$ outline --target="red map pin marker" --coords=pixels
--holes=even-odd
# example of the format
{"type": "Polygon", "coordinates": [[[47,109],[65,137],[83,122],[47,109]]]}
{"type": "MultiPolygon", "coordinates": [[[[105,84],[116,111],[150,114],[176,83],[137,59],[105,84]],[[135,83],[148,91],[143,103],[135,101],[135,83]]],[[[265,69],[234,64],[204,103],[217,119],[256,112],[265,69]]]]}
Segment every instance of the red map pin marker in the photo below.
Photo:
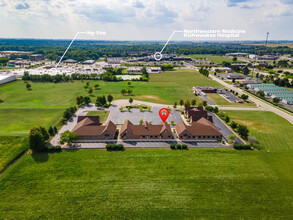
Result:
{"type": "Polygon", "coordinates": [[[163,122],[165,122],[167,119],[169,115],[169,110],[165,108],[162,108],[161,110],[160,108],[159,115],[163,122]]]}

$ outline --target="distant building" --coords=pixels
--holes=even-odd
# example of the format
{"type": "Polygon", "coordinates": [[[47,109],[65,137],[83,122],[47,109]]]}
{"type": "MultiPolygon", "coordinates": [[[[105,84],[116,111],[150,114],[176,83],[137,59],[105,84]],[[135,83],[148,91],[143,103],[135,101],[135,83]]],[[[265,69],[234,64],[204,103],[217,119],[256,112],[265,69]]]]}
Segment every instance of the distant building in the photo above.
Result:
{"type": "Polygon", "coordinates": [[[141,73],[142,71],[142,67],[129,67],[127,70],[128,73],[141,73]]]}
{"type": "Polygon", "coordinates": [[[216,71],[221,72],[231,73],[232,72],[231,68],[227,67],[212,67],[211,70],[215,72],[218,72],[216,71]]]}
{"type": "Polygon", "coordinates": [[[100,123],[99,116],[78,116],[78,120],[76,125],[72,130],[72,132],[75,132],[78,136],[78,141],[89,141],[108,140],[113,140],[115,136],[117,126],[111,121],[108,122],[104,125],[100,125],[100,123]]]}
{"type": "Polygon", "coordinates": [[[249,53],[227,53],[226,56],[229,57],[236,57],[234,56],[239,57],[243,57],[249,55],[249,53]]]}
{"type": "Polygon", "coordinates": [[[45,59],[43,54],[33,54],[29,56],[29,60],[32,61],[41,61],[45,59]]]}
{"type": "Polygon", "coordinates": [[[203,109],[203,107],[188,107],[186,108],[185,109],[185,114],[189,120],[190,119],[193,122],[195,122],[201,118],[204,118],[212,122],[213,122],[213,120],[212,116],[208,115],[208,112],[203,109]]]}
{"type": "Polygon", "coordinates": [[[121,64],[122,60],[122,58],[120,57],[108,57],[107,59],[107,63],[110,64],[121,64]]]}
{"type": "Polygon", "coordinates": [[[65,63],[72,63],[70,64],[75,63],[77,62],[77,61],[73,59],[68,59],[63,62],[65,63]]]}
{"type": "Polygon", "coordinates": [[[203,86],[199,87],[201,86],[196,86],[198,87],[193,87],[193,93],[196,95],[201,95],[203,93],[217,93],[217,91],[218,89],[213,87],[203,86]]]}
{"type": "Polygon", "coordinates": [[[50,64],[52,65],[46,65],[42,68],[45,69],[51,69],[56,67],[57,66],[50,64]]]}
{"type": "Polygon", "coordinates": [[[162,71],[161,67],[149,67],[146,69],[148,73],[161,73],[162,71]]]}
{"type": "Polygon", "coordinates": [[[145,122],[141,125],[133,125],[128,119],[122,126],[120,132],[120,136],[122,140],[139,139],[172,139],[173,137],[171,127],[167,123],[161,122],[160,124],[156,125],[151,125],[150,123],[146,122],[145,122]]]}
{"type": "Polygon", "coordinates": [[[237,74],[228,74],[227,77],[229,79],[245,79],[248,77],[243,75],[237,74]]]}
{"type": "Polygon", "coordinates": [[[214,124],[210,121],[204,118],[202,118],[193,123],[190,126],[185,124],[182,120],[177,125],[176,123],[175,129],[177,137],[181,140],[222,140],[222,134],[214,124]]]}
{"type": "Polygon", "coordinates": [[[0,74],[0,84],[3,84],[16,80],[16,75],[10,74],[0,74]]]}
{"type": "Polygon", "coordinates": [[[249,80],[245,80],[238,82],[243,85],[255,84],[259,84],[261,82],[259,80],[247,79],[249,80]]]}
{"type": "Polygon", "coordinates": [[[95,63],[95,60],[87,60],[82,63],[85,65],[91,65],[95,63]]]}

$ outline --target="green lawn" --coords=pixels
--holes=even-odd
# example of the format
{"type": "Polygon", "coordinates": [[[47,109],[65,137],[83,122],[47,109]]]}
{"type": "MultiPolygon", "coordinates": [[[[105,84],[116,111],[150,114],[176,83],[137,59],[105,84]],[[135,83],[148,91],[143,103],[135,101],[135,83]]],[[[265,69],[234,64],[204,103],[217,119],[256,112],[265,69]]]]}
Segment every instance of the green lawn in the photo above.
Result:
{"type": "Polygon", "coordinates": [[[250,131],[250,136],[255,136],[265,150],[272,151],[293,151],[293,125],[286,120],[279,116],[271,112],[261,111],[231,111],[226,110],[222,112],[226,112],[229,116],[231,121],[233,120],[238,123],[246,125],[250,131]]]}
{"type": "Polygon", "coordinates": [[[2,219],[49,219],[112,219],[209,219],[290,219],[293,214],[292,207],[293,199],[292,176],[293,166],[292,153],[268,153],[264,151],[236,151],[232,149],[193,149],[186,151],[173,151],[169,149],[128,149],[123,152],[109,152],[102,150],[83,150],[50,154],[25,155],[4,173],[0,178],[0,213],[2,219]]]}
{"type": "Polygon", "coordinates": [[[0,135],[27,135],[29,131],[32,127],[38,126],[42,126],[48,128],[53,125],[56,125],[62,117],[65,109],[59,108],[52,108],[54,109],[46,108],[37,109],[33,108],[32,109],[26,108],[0,108],[0,135]]]}
{"type": "MultiPolygon", "coordinates": [[[[23,81],[16,81],[0,87],[0,97],[4,102],[0,104],[0,108],[21,107],[32,108],[59,107],[68,107],[75,104],[76,95],[87,95],[85,88],[84,90],[85,83],[78,81],[67,83],[31,83],[32,87],[32,91],[27,91],[23,81]]],[[[221,85],[209,78],[205,77],[193,70],[177,70],[156,74],[150,74],[150,78],[149,82],[132,82],[133,98],[138,100],[147,101],[165,104],[172,104],[176,101],[196,98],[192,92],[192,86],[215,86],[221,88],[221,85]]],[[[113,94],[114,99],[128,99],[129,97],[120,94],[122,89],[128,89],[126,86],[127,82],[111,82],[97,81],[102,89],[93,91],[93,96],[113,94]]],[[[91,87],[96,82],[90,81],[91,87]]],[[[96,97],[92,97],[93,102],[96,97]]]]}
{"type": "Polygon", "coordinates": [[[256,104],[254,103],[240,103],[230,102],[218,94],[214,94],[210,93],[211,94],[207,94],[207,96],[211,101],[217,105],[221,106],[225,106],[242,107],[256,107],[256,104]]]}
{"type": "Polygon", "coordinates": [[[105,123],[110,113],[110,111],[90,111],[85,115],[90,116],[98,116],[100,117],[100,121],[101,123],[105,123]]]}
{"type": "Polygon", "coordinates": [[[233,63],[233,62],[232,58],[227,57],[223,56],[215,55],[210,55],[206,54],[200,55],[202,54],[198,54],[194,55],[188,56],[194,59],[199,59],[208,58],[208,60],[212,61],[216,64],[222,64],[223,61],[233,63]]]}
{"type": "MultiPolygon", "coordinates": [[[[0,136],[0,172],[12,161],[22,153],[27,150],[27,146],[24,143],[24,137],[14,136],[0,136]]],[[[1,217],[1,213],[0,215],[1,217]]]]}

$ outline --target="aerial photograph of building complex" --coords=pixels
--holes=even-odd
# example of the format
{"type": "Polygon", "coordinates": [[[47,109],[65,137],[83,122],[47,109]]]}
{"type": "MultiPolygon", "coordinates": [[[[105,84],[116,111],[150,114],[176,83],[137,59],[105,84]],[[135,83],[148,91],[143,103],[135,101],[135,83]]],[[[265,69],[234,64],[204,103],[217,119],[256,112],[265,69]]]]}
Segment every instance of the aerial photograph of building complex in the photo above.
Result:
{"type": "Polygon", "coordinates": [[[1,25],[0,40],[0,219],[184,219],[293,219],[293,0],[288,0],[155,0],[115,0],[111,1],[93,0],[0,0],[1,25]]]}

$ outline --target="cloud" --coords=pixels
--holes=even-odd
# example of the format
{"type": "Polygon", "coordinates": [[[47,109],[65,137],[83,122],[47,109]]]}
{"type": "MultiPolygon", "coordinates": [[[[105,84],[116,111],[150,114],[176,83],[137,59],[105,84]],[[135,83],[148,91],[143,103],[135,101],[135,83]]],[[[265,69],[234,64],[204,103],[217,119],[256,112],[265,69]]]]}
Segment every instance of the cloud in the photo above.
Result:
{"type": "Polygon", "coordinates": [[[144,4],[140,1],[138,0],[133,0],[131,3],[133,7],[138,8],[145,8],[144,4]]]}
{"type": "Polygon", "coordinates": [[[25,9],[29,9],[30,7],[28,3],[22,3],[24,4],[19,4],[15,6],[16,9],[21,10],[25,9]]]}
{"type": "Polygon", "coordinates": [[[230,7],[235,7],[239,6],[239,3],[249,2],[249,0],[228,0],[227,6],[230,7]]]}

